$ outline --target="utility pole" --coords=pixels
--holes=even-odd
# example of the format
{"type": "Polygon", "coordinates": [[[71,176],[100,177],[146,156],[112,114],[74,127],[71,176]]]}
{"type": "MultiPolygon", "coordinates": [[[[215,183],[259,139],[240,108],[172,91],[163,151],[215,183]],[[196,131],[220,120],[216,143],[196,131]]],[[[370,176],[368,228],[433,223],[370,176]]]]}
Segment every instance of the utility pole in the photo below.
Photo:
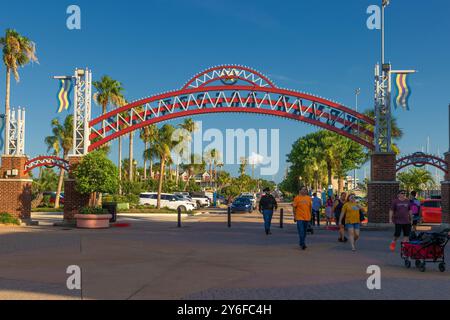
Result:
{"type": "MultiPolygon", "coordinates": [[[[355,105],[355,111],[358,112],[358,96],[360,95],[361,91],[360,87],[359,89],[358,87],[355,91],[356,104],[355,105]]],[[[357,186],[356,177],[356,170],[357,172],[356,168],[354,171],[354,175],[353,190],[355,190],[357,186]]]]}

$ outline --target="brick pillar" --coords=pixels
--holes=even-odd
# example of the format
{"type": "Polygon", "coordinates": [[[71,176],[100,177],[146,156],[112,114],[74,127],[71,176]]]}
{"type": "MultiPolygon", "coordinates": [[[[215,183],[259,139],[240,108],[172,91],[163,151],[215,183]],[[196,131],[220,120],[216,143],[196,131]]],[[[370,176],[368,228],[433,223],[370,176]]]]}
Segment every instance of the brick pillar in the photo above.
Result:
{"type": "Polygon", "coordinates": [[[13,156],[3,155],[1,159],[0,174],[0,213],[8,213],[19,219],[25,223],[31,223],[31,219],[32,181],[27,173],[24,173],[25,164],[28,160],[26,156],[13,156]]]}
{"type": "Polygon", "coordinates": [[[83,207],[88,206],[89,202],[89,195],[83,195],[79,193],[75,190],[75,181],[72,175],[72,171],[76,166],[82,160],[82,156],[70,156],[69,159],[70,169],[68,177],[64,182],[64,224],[74,224],[75,222],[74,215],[77,214],[79,209],[83,207]]]}
{"type": "Polygon", "coordinates": [[[389,223],[389,210],[392,200],[396,197],[399,190],[399,182],[396,181],[396,157],[395,153],[373,153],[371,157],[371,180],[368,185],[368,206],[369,224],[384,224],[389,223]]]}
{"type": "MultiPolygon", "coordinates": [[[[443,225],[448,226],[446,227],[450,226],[450,169],[446,174],[444,179],[441,183],[442,206],[442,221],[443,225]]],[[[449,152],[445,154],[445,159],[448,165],[448,169],[450,166],[450,152],[449,152]]]]}

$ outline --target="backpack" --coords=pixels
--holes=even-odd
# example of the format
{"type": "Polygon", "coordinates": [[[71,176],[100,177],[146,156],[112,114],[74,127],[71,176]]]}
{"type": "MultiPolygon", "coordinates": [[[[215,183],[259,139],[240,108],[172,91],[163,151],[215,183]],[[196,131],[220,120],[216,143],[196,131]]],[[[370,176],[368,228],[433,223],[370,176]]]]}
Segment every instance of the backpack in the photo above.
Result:
{"type": "Polygon", "coordinates": [[[420,210],[420,205],[418,204],[418,200],[414,199],[412,200],[411,201],[411,210],[413,215],[418,215],[420,210]]]}

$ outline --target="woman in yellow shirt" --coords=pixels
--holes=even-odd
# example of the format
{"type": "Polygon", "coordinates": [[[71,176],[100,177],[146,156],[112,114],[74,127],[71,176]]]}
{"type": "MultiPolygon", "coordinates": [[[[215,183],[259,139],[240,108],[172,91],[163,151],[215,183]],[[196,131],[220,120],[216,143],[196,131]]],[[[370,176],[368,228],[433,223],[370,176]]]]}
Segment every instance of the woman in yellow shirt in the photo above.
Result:
{"type": "Polygon", "coordinates": [[[360,212],[364,209],[357,204],[356,198],[354,194],[350,194],[347,201],[344,205],[342,209],[342,213],[340,217],[340,225],[345,223],[345,227],[348,231],[349,235],[349,239],[352,247],[352,251],[356,251],[356,245],[355,247],[356,242],[360,237],[360,227],[361,223],[360,216],[360,212]]]}

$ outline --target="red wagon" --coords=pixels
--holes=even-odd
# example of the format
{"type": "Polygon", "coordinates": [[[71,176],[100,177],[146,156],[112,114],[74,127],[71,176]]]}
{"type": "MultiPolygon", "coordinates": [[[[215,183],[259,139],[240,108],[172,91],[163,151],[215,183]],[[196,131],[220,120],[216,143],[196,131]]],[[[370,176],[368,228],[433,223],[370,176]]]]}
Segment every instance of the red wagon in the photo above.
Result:
{"type": "Polygon", "coordinates": [[[425,272],[427,263],[439,263],[439,269],[442,273],[446,270],[445,255],[445,247],[450,239],[449,232],[450,230],[445,230],[438,233],[421,233],[417,238],[417,240],[408,242],[403,242],[401,248],[401,257],[404,261],[405,267],[410,268],[412,260],[415,260],[415,265],[421,272],[425,272]]]}

